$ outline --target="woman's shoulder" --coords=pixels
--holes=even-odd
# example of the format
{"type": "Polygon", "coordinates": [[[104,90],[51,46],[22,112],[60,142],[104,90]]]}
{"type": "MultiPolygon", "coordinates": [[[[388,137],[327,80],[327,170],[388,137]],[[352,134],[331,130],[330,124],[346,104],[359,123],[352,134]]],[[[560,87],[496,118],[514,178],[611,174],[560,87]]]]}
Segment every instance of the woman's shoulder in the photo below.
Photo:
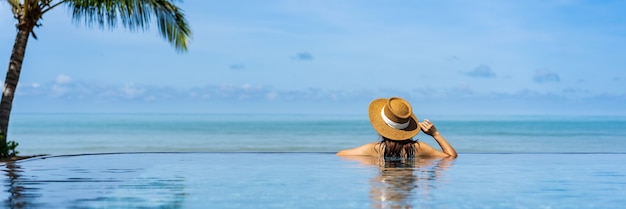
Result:
{"type": "Polygon", "coordinates": [[[416,141],[415,151],[416,149],[416,156],[418,156],[422,158],[443,157],[445,157],[445,154],[426,143],[418,141],[417,143],[416,141]]]}
{"type": "Polygon", "coordinates": [[[369,143],[353,148],[339,151],[336,155],[352,155],[371,156],[378,156],[379,154],[378,149],[379,151],[380,146],[380,142],[371,142],[373,143],[369,143]]]}
{"type": "Polygon", "coordinates": [[[428,144],[424,142],[418,141],[415,142],[416,146],[415,147],[416,151],[420,152],[429,151],[435,148],[433,148],[433,147],[428,144]]]}

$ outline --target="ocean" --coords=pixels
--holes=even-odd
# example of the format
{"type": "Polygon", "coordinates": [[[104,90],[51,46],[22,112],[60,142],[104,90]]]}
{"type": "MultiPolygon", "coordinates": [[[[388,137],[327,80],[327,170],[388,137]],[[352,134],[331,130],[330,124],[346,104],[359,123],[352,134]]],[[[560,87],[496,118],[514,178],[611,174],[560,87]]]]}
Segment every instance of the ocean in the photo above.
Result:
{"type": "MultiPolygon", "coordinates": [[[[60,155],[99,153],[134,152],[333,152],[380,140],[371,127],[366,114],[358,115],[257,114],[86,114],[82,113],[68,114],[18,113],[12,115],[10,126],[9,139],[19,143],[17,150],[23,155],[35,155],[39,154],[60,155]]],[[[430,116],[429,118],[443,135],[461,155],[465,153],[626,153],[626,116],[430,116]]],[[[424,133],[419,133],[416,138],[437,147],[436,142],[424,133]]]]}

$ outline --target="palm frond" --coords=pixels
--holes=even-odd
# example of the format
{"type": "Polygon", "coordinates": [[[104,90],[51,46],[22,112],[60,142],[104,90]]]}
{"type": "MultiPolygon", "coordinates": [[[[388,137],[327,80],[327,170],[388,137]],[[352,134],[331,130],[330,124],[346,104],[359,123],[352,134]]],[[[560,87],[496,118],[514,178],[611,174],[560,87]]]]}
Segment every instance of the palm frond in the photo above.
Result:
{"type": "Polygon", "coordinates": [[[68,0],[67,3],[72,12],[74,21],[78,23],[82,22],[90,27],[96,25],[102,28],[106,27],[110,29],[116,28],[120,21],[122,26],[132,31],[141,30],[143,31],[149,29],[150,21],[155,18],[159,29],[160,35],[174,46],[177,51],[187,51],[187,42],[191,35],[191,31],[185,18],[182,10],[172,2],[176,0],[68,0]]]}
{"type": "Polygon", "coordinates": [[[12,7],[13,8],[19,8],[19,2],[20,4],[19,0],[7,0],[7,1],[12,7]]]}
{"type": "Polygon", "coordinates": [[[19,17],[18,16],[18,14],[20,6],[19,4],[20,4],[19,0],[7,0],[7,1],[11,6],[11,10],[14,15],[15,18],[19,17]]]}

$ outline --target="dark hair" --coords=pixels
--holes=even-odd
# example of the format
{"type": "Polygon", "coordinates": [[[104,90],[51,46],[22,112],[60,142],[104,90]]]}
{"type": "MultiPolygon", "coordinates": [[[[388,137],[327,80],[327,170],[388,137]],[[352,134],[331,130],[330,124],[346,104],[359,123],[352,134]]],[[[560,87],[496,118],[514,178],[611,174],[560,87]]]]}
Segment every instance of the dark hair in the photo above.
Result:
{"type": "Polygon", "coordinates": [[[380,149],[379,151],[383,153],[383,157],[386,159],[395,158],[415,158],[415,148],[417,141],[410,138],[405,140],[392,140],[381,136],[382,139],[380,143],[380,149]]]}

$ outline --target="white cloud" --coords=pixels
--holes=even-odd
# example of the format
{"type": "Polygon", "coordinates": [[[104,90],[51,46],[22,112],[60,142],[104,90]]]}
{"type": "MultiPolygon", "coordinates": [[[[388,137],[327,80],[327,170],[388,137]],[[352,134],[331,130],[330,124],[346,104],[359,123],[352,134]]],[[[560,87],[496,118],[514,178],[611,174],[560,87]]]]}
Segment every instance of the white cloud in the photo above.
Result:
{"type": "Polygon", "coordinates": [[[55,82],[58,84],[66,84],[71,82],[71,80],[70,76],[62,74],[58,74],[60,75],[57,75],[55,82]]]}
{"type": "Polygon", "coordinates": [[[136,86],[133,82],[125,84],[122,88],[122,92],[126,98],[135,98],[141,95],[145,92],[145,90],[136,86]]]}
{"type": "Polygon", "coordinates": [[[267,93],[265,98],[268,100],[273,101],[277,99],[278,95],[277,93],[272,91],[272,92],[267,93]]]}
{"type": "MultiPolygon", "coordinates": [[[[259,109],[259,105],[266,103],[286,105],[293,103],[305,103],[313,105],[337,105],[346,107],[364,105],[376,98],[395,96],[399,96],[415,102],[415,106],[422,108],[424,113],[436,112],[441,113],[459,114],[463,113],[468,114],[499,112],[507,113],[541,111],[550,113],[550,110],[560,111],[561,106],[567,104],[566,109],[573,109],[578,106],[587,108],[597,112],[617,111],[624,111],[614,107],[626,102],[626,96],[617,94],[602,94],[594,93],[584,89],[565,89],[548,92],[532,90],[521,90],[510,93],[494,91],[494,92],[475,92],[470,84],[462,82],[455,86],[448,88],[418,87],[413,89],[401,90],[389,88],[367,88],[358,90],[350,89],[279,89],[247,83],[238,84],[213,85],[189,89],[177,89],[169,87],[149,86],[132,83],[127,83],[123,85],[95,84],[81,81],[74,81],[70,82],[65,79],[58,79],[53,81],[36,85],[23,85],[18,88],[17,94],[20,102],[32,104],[52,103],[63,106],[78,104],[88,107],[94,104],[104,104],[105,108],[109,104],[122,105],[139,104],[151,107],[156,104],[166,104],[161,111],[176,111],[177,105],[190,105],[201,106],[207,104],[224,104],[241,107],[253,112],[259,109]]],[[[360,110],[348,108],[346,111],[360,112],[360,110]]],[[[21,108],[21,111],[32,111],[29,109],[21,108]]],[[[314,111],[325,111],[322,109],[314,111]]]]}
{"type": "Polygon", "coordinates": [[[58,85],[56,84],[51,87],[51,91],[49,95],[53,97],[59,97],[64,95],[70,90],[62,85],[58,85]]]}

